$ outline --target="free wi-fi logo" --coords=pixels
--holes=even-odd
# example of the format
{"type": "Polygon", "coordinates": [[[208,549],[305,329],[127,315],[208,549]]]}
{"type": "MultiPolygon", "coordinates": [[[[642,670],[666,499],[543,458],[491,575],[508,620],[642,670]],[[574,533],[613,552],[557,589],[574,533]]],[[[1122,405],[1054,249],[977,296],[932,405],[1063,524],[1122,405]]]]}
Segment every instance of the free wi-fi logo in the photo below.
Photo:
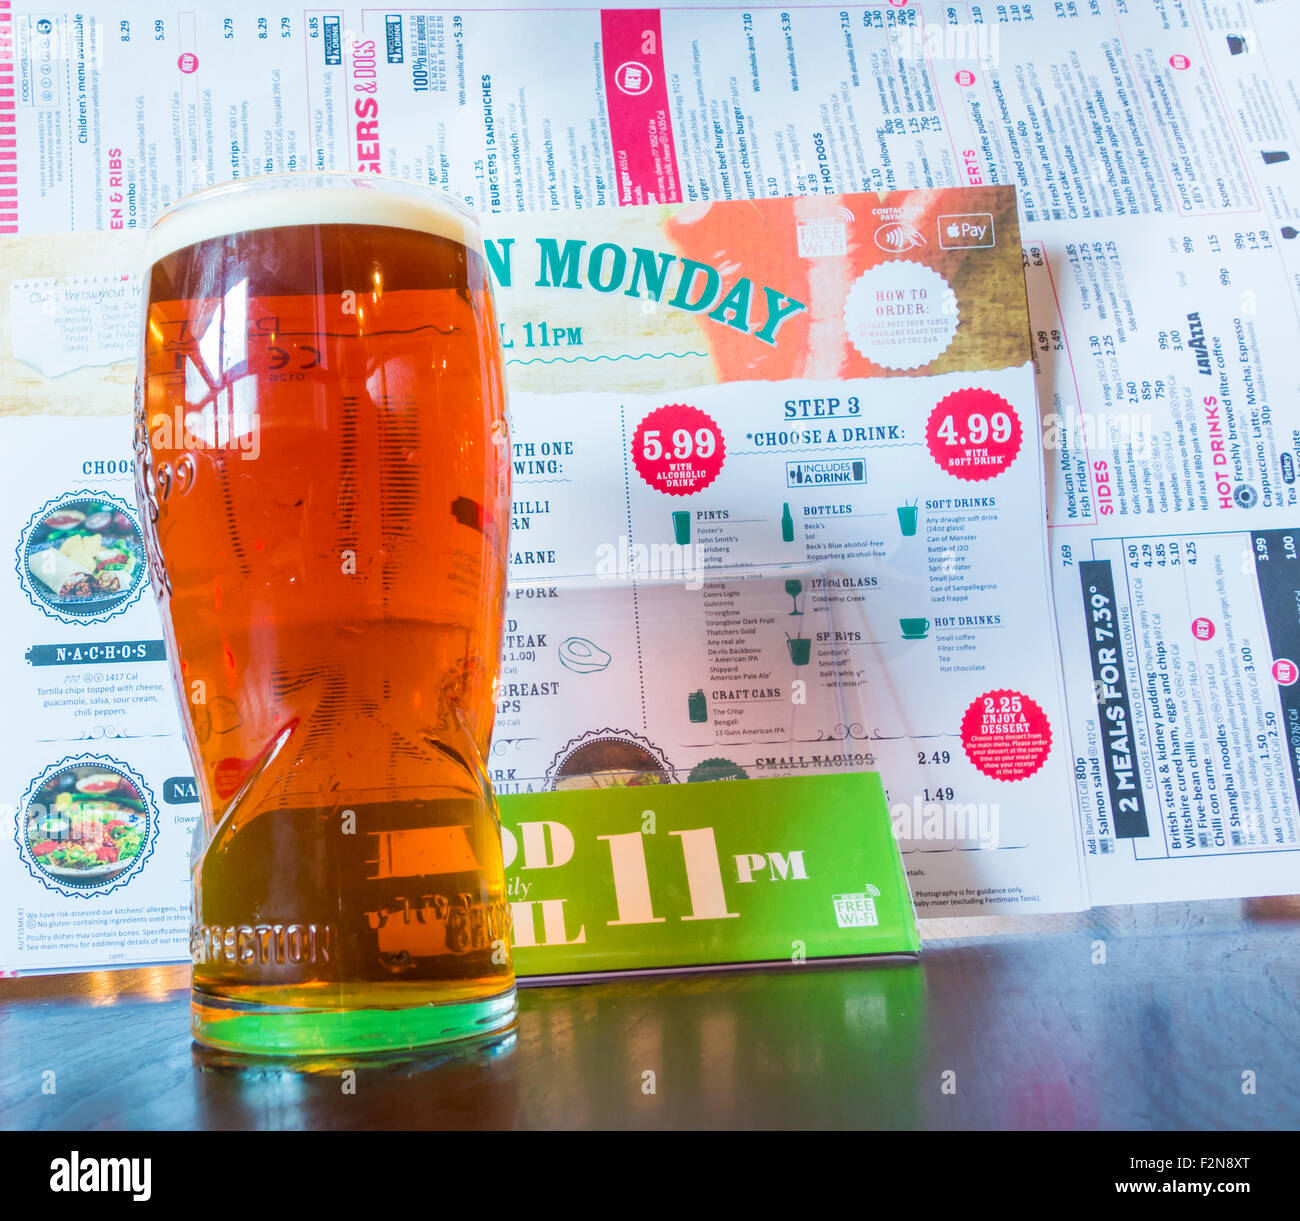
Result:
{"type": "Polygon", "coordinates": [[[874,927],[879,924],[879,916],[876,907],[875,900],[881,897],[881,891],[871,883],[866,883],[864,892],[860,893],[840,894],[832,896],[837,924],[840,929],[874,927]]]}
{"type": "Polygon", "coordinates": [[[801,220],[796,223],[797,243],[799,255],[804,258],[841,257],[848,253],[848,229],[854,222],[854,214],[847,208],[841,205],[834,208],[832,215],[823,218],[801,220]]]}
{"type": "Polygon", "coordinates": [[[796,222],[798,252],[802,258],[841,257],[847,253],[847,227],[843,218],[838,216],[832,218],[796,222]]]}
{"type": "Polygon", "coordinates": [[[893,221],[882,225],[875,230],[874,237],[875,244],[882,250],[892,254],[925,246],[926,240],[922,233],[909,223],[898,221],[893,221]]]}

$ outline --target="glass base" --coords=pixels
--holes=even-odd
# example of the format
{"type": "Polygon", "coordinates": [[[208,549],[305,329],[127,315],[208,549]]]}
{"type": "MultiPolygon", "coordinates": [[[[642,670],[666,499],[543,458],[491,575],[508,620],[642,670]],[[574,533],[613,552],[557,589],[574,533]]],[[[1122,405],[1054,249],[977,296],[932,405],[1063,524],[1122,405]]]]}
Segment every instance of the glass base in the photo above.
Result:
{"type": "Polygon", "coordinates": [[[191,1033],[196,1042],[221,1050],[245,1054],[289,1057],[400,1051],[496,1036],[514,1026],[517,1014],[517,992],[514,987],[489,998],[386,1009],[318,1009],[269,1005],[218,996],[192,989],[191,999],[191,1033]]]}

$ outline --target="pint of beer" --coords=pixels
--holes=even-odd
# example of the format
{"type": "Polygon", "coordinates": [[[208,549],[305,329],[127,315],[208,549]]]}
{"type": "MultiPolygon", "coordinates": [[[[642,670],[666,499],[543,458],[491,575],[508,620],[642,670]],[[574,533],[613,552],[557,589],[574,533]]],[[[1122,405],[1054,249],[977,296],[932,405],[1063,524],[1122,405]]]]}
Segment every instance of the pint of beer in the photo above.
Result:
{"type": "Polygon", "coordinates": [[[387,1050],[497,1033],[513,1024],[516,1005],[499,827],[486,767],[501,643],[509,501],[509,447],[498,330],[481,239],[472,216],[438,192],[378,177],[272,175],[205,190],[168,208],[151,230],[134,452],[149,561],[203,808],[192,848],[192,1034],[202,1043],[238,1051],[287,1055],[387,1050]]]}

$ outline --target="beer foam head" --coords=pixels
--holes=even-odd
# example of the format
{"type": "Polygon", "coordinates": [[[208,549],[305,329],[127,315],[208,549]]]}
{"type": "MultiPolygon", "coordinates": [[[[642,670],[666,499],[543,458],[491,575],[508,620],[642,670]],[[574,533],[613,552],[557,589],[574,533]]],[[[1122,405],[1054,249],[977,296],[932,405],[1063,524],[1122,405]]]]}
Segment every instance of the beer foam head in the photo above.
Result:
{"type": "Polygon", "coordinates": [[[352,224],[398,228],[442,236],[480,252],[483,244],[472,214],[451,197],[428,187],[398,179],[343,173],[281,173],[234,181],[198,191],[177,201],[160,214],[149,231],[146,248],[148,266],[174,252],[207,240],[269,228],[316,224],[352,224]]]}

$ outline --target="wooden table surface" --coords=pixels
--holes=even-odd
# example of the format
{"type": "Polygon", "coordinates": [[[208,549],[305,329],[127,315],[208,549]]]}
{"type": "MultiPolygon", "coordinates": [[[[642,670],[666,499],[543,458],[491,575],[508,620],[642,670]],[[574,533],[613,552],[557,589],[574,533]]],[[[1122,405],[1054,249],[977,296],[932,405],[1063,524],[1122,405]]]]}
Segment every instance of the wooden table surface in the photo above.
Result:
{"type": "Polygon", "coordinates": [[[523,990],[514,1041],[483,1053],[377,1063],[342,1061],[306,1072],[275,1062],[232,1064],[195,1048],[187,1036],[187,969],[176,967],[0,981],[0,1126],[17,1129],[862,1127],[897,1128],[1293,1128],[1300,1124],[1300,899],[1103,908],[1079,916],[929,923],[921,961],[720,973],[523,990]],[[1242,1091],[1246,1072],[1254,1073],[1255,1093],[1242,1091]]]}

